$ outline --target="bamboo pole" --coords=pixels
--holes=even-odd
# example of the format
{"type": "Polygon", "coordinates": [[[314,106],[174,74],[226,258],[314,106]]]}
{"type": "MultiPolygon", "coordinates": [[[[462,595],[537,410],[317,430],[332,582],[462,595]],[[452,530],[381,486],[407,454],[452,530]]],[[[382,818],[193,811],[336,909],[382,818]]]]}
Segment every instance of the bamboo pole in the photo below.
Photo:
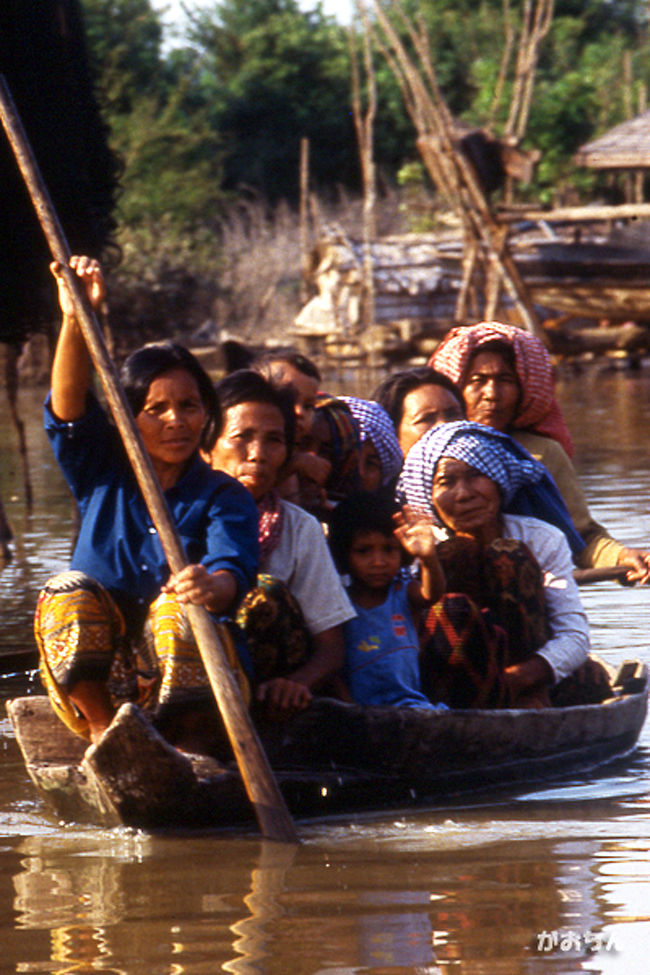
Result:
{"type": "Polygon", "coordinates": [[[595,583],[603,581],[618,581],[625,582],[627,574],[633,567],[630,565],[616,565],[618,566],[596,568],[578,569],[574,570],[573,575],[576,582],[580,585],[595,583]]]}
{"type": "Polygon", "coordinates": [[[599,222],[609,220],[650,218],[650,203],[627,204],[596,206],[568,207],[549,210],[521,207],[508,211],[508,209],[498,213],[500,223],[512,223],[524,221],[543,221],[549,223],[587,222],[592,221],[599,222]]]}
{"type": "Polygon", "coordinates": [[[304,136],[300,142],[300,193],[299,216],[299,238],[301,273],[300,292],[301,306],[307,302],[309,293],[308,282],[310,266],[310,261],[308,241],[309,173],[309,140],[304,136]]]}
{"type": "MultiPolygon", "coordinates": [[[[76,276],[69,267],[70,252],[39,171],[4,78],[0,74],[0,113],[5,131],[26,184],[53,257],[61,264],[66,284],[74,301],[76,317],[104,390],[109,405],[166,556],[171,572],[176,575],[187,563],[181,542],[170,516],[162,490],[144,447],[113,363],[110,359],[98,321],[79,287],[76,276]]],[[[266,838],[287,842],[297,842],[294,826],[240,694],[212,619],[204,607],[189,604],[185,609],[238,764],[247,793],[254,807],[262,833],[266,838]]]]}

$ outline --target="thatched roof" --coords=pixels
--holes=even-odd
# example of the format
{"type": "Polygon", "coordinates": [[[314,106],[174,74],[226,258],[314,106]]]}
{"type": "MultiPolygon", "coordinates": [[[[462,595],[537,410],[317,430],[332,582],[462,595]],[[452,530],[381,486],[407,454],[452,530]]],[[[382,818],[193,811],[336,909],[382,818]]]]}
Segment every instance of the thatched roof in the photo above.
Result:
{"type": "Polygon", "coordinates": [[[575,155],[576,163],[590,168],[605,169],[650,169],[650,110],[634,118],[618,125],[599,138],[581,147],[575,155]]]}

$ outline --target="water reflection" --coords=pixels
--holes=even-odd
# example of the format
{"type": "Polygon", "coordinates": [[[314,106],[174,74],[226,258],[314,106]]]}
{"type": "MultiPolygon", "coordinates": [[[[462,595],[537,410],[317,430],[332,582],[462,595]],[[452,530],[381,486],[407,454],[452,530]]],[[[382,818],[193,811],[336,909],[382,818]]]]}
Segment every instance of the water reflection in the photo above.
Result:
{"type": "Polygon", "coordinates": [[[274,935],[270,930],[271,922],[276,924],[285,914],[279,898],[287,889],[287,872],[295,860],[297,848],[290,844],[262,843],[258,863],[252,872],[250,892],[243,899],[249,915],[231,925],[230,929],[236,938],[232,945],[238,956],[223,964],[223,970],[238,975],[250,975],[267,970],[264,962],[270,955],[270,943],[274,935]]]}
{"type": "MultiPolygon", "coordinates": [[[[3,770],[0,788],[0,971],[213,975],[219,971],[273,975],[358,975],[423,975],[437,972],[481,975],[594,972],[635,974],[647,971],[647,941],[650,934],[650,729],[646,728],[635,757],[605,773],[601,770],[481,809],[472,806],[299,827],[304,843],[296,850],[241,836],[157,837],[124,830],[107,831],[62,827],[44,808],[27,779],[6,721],[0,721],[3,770]],[[606,937],[598,952],[593,938],[606,937]]],[[[650,542],[650,455],[646,448],[650,374],[591,373],[561,379],[559,394],[576,442],[576,460],[595,517],[630,545],[650,542]]],[[[40,392],[32,398],[34,423],[29,432],[35,488],[34,513],[27,517],[20,502],[20,465],[5,453],[11,436],[0,428],[0,487],[16,538],[14,562],[0,571],[1,645],[30,641],[32,607],[39,585],[67,561],[72,530],[70,500],[40,433],[40,392]]],[[[583,589],[595,648],[613,662],[647,652],[648,591],[605,583],[583,589]]]]}
{"type": "Polygon", "coordinates": [[[301,829],[306,840],[300,848],[231,837],[154,837],[128,830],[63,832],[26,838],[16,848],[13,875],[13,932],[3,939],[4,960],[16,965],[2,970],[57,973],[102,971],[136,975],[160,971],[196,975],[225,971],[243,975],[303,975],[369,972],[390,975],[443,972],[479,975],[505,973],[607,971],[624,958],[628,974],[646,970],[629,963],[639,949],[638,931],[648,932],[649,843],[638,840],[639,801],[623,816],[610,804],[594,810],[593,822],[585,821],[581,807],[559,808],[555,822],[548,809],[532,819],[518,818],[509,808],[460,812],[452,819],[424,813],[399,821],[369,823],[346,834],[343,827],[301,829]]]}

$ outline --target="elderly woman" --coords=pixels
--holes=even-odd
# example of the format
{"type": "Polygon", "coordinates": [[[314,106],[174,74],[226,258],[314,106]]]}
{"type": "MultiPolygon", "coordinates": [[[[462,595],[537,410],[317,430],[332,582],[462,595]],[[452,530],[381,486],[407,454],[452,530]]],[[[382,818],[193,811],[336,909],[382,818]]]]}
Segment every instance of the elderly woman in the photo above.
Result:
{"type": "Polygon", "coordinates": [[[289,461],[295,420],[293,397],[287,390],[277,389],[256,371],[242,370],[226,376],[215,388],[224,417],[223,427],[210,454],[210,465],[237,478],[250,492],[259,510],[260,574],[257,587],[244,599],[238,618],[245,631],[255,671],[255,698],[264,704],[272,717],[283,717],[310,704],[312,693],[336,675],[343,665],[342,624],[355,615],[333,563],[319,522],[303,509],[279,497],[276,489],[289,461]]]}
{"type": "Polygon", "coordinates": [[[531,334],[517,327],[496,322],[453,328],[437,348],[428,364],[446,374],[462,388],[468,419],[509,433],[549,470],[585,543],[585,547],[577,560],[581,567],[629,565],[628,581],[644,583],[650,582],[650,553],[627,547],[615,540],[591,516],[570,458],[573,448],[569,432],[555,397],[552,367],[548,353],[541,341],[531,334]]]}
{"type": "MultiPolygon", "coordinates": [[[[446,576],[446,596],[427,613],[422,660],[423,689],[432,700],[440,699],[453,706],[497,706],[506,702],[517,707],[549,704],[549,692],[587,661],[589,642],[587,622],[573,577],[571,553],[563,530],[521,512],[532,508],[554,516],[559,525],[568,517],[543,466],[503,434],[478,424],[462,421],[440,426],[426,433],[409,451],[397,488],[407,518],[431,518],[441,541],[437,551],[446,576]]],[[[565,532],[571,536],[571,525],[565,524],[565,532]]]]}
{"type": "Polygon", "coordinates": [[[464,419],[465,409],[461,391],[449,377],[429,367],[417,367],[390,374],[376,388],[373,397],[386,411],[392,421],[402,453],[406,455],[411,446],[428,430],[441,423],[464,419]]]}
{"type": "MultiPolygon", "coordinates": [[[[54,264],[63,318],[52,369],[51,391],[45,405],[45,428],[58,461],[77,502],[82,520],[70,570],[51,579],[39,595],[35,624],[43,681],[56,712],[70,728],[96,742],[121,702],[128,698],[152,709],[159,729],[175,744],[193,751],[198,745],[196,727],[218,722],[210,687],[182,608],[189,603],[202,605],[217,618],[232,611],[255,578],[258,550],[256,509],[247,492],[234,479],[211,470],[199,455],[199,448],[211,445],[221,422],[210,379],[190,352],[172,342],[145,346],[127,359],[120,377],[136,423],[191,563],[173,576],[118,435],[90,391],[91,364],[59,264],[54,264]]],[[[85,286],[94,308],[104,301],[104,281],[97,261],[77,256],[70,263],[85,286]]]]}
{"type": "Polygon", "coordinates": [[[395,481],[401,469],[403,461],[403,454],[389,416],[381,405],[375,402],[350,396],[341,396],[341,400],[347,405],[359,425],[361,444],[359,463],[359,476],[361,490],[372,493],[395,481]]]}

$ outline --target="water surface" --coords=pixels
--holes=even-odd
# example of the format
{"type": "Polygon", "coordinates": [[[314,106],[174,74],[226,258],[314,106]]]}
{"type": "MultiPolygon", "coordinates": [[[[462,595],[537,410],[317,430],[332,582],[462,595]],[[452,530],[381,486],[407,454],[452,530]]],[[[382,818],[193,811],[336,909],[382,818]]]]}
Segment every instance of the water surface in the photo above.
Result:
{"type": "MultiPolygon", "coordinates": [[[[646,973],[650,928],[650,734],[646,728],[634,756],[611,767],[517,794],[482,797],[481,802],[299,825],[302,844],[297,848],[262,842],[255,833],[153,836],[129,829],[102,830],[58,823],[36,796],[25,772],[7,719],[0,721],[0,973],[107,972],[128,975],[211,975],[218,972],[314,975],[429,973],[646,973]]],[[[648,419],[650,404],[650,367],[638,372],[589,370],[561,375],[558,393],[577,447],[575,457],[594,516],[627,544],[650,544],[648,419]]],[[[67,563],[73,529],[70,499],[40,432],[40,392],[22,396],[28,423],[35,502],[30,515],[22,503],[22,473],[9,426],[0,429],[0,490],[16,536],[14,562],[0,571],[0,652],[30,642],[31,616],[38,587],[67,563]]],[[[636,655],[648,658],[648,591],[602,583],[583,589],[595,650],[615,663],[636,655]]],[[[23,679],[2,679],[3,697],[23,691],[23,679]]]]}

